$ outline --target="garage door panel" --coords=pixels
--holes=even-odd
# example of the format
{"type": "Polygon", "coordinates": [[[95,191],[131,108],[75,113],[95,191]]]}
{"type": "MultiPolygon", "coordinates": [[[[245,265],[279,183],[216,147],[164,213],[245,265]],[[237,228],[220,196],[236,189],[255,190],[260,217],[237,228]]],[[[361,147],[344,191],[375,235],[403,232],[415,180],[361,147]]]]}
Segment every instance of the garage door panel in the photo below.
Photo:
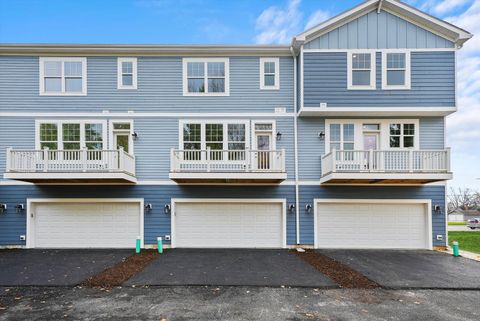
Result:
{"type": "Polygon", "coordinates": [[[136,237],[142,234],[140,230],[140,212],[139,203],[120,203],[122,204],[110,203],[39,203],[35,205],[34,228],[35,246],[43,248],[92,248],[96,247],[113,248],[134,248],[136,237]]]}
{"type": "Polygon", "coordinates": [[[283,247],[283,226],[282,203],[185,203],[181,202],[176,204],[175,212],[174,241],[176,247],[245,248],[276,248],[283,247]]]}
{"type": "Polygon", "coordinates": [[[317,247],[330,248],[428,248],[427,217],[424,204],[390,203],[386,204],[350,203],[317,203],[317,247]]]}

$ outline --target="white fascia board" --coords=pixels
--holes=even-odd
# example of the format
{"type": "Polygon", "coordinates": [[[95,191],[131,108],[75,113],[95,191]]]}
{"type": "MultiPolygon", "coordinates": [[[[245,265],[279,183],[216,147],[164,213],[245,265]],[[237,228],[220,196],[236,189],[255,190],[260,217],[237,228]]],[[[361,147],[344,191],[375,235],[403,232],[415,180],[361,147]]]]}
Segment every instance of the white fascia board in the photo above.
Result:
{"type": "Polygon", "coordinates": [[[103,179],[116,179],[128,181],[135,184],[138,180],[134,177],[125,173],[47,173],[38,173],[12,172],[4,173],[4,179],[21,180],[83,180],[96,180],[100,181],[103,179]]]}
{"type": "Polygon", "coordinates": [[[328,107],[324,108],[318,107],[302,107],[298,113],[300,117],[317,116],[357,116],[362,117],[366,116],[370,117],[383,116],[410,116],[414,117],[427,116],[447,116],[457,111],[457,107],[328,107]]]}
{"type": "MultiPolygon", "coordinates": [[[[341,179],[346,180],[350,179],[359,180],[390,180],[422,180],[422,179],[443,181],[450,180],[454,177],[452,173],[407,173],[409,172],[401,173],[337,173],[331,173],[326,175],[320,179],[320,184],[328,183],[328,181],[336,179],[341,179]]],[[[349,185],[347,182],[341,185],[349,185]]],[[[402,184],[391,184],[394,185],[404,185],[402,184]]],[[[354,182],[352,185],[356,185],[354,182]]]]}

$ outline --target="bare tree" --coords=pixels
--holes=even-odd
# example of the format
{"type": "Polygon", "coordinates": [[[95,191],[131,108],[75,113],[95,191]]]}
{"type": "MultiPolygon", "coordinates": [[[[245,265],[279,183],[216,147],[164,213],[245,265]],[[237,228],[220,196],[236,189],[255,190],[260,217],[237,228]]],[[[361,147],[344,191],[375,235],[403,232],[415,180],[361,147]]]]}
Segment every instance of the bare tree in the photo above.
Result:
{"type": "Polygon", "coordinates": [[[477,191],[473,191],[468,188],[458,188],[456,191],[454,188],[450,188],[450,192],[447,196],[448,208],[448,213],[451,213],[457,211],[463,212],[464,211],[479,209],[480,207],[480,193],[477,191]]]}

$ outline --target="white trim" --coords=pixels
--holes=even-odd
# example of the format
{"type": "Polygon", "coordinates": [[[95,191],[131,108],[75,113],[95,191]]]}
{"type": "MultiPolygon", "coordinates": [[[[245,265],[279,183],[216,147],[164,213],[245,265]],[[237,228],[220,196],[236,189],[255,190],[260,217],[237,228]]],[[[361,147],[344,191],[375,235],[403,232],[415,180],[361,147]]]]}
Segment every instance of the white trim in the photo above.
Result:
{"type": "Polygon", "coordinates": [[[354,107],[347,106],[343,107],[301,107],[298,115],[302,117],[315,116],[323,116],[327,117],[340,116],[347,116],[372,117],[379,116],[402,117],[411,116],[415,117],[428,116],[447,116],[457,111],[457,107],[390,107],[386,106],[372,107],[354,107]]]}
{"type": "Polygon", "coordinates": [[[248,199],[240,198],[178,198],[171,198],[171,247],[174,248],[176,247],[175,233],[175,214],[176,216],[175,207],[176,203],[238,203],[278,203],[282,204],[282,224],[283,222],[282,230],[283,236],[282,234],[283,241],[282,248],[287,248],[287,215],[286,213],[287,209],[286,204],[287,200],[284,198],[268,198],[264,199],[258,198],[250,198],[248,199]]]}
{"type": "Polygon", "coordinates": [[[431,199],[324,199],[314,198],[313,203],[314,201],[314,248],[318,248],[318,214],[318,204],[325,203],[336,203],[340,204],[351,203],[362,203],[385,204],[393,203],[408,204],[422,204],[426,205],[427,217],[427,249],[433,249],[432,232],[432,203],[431,199]]]}
{"type": "MultiPolygon", "coordinates": [[[[296,240],[296,245],[300,244],[300,212],[299,205],[300,207],[299,196],[299,183],[298,185],[299,180],[298,159],[298,115],[299,114],[295,113],[294,122],[294,174],[295,182],[294,180],[295,186],[295,204],[296,208],[295,212],[296,240]]],[[[298,74],[297,65],[297,58],[298,57],[294,56],[294,85],[293,89],[294,101],[294,105],[295,111],[297,108],[297,72],[298,74]]]]}
{"type": "Polygon", "coordinates": [[[57,136],[58,134],[57,144],[59,150],[63,149],[63,135],[62,124],[80,124],[80,148],[83,148],[85,145],[85,124],[102,124],[102,149],[107,149],[108,144],[107,125],[108,124],[106,119],[35,119],[35,148],[40,150],[40,124],[48,123],[49,124],[57,124],[57,136]]]}
{"type": "Polygon", "coordinates": [[[117,89],[122,90],[128,89],[133,90],[137,89],[137,58],[135,57],[118,57],[117,60],[117,89]],[[122,66],[123,62],[131,62],[132,64],[132,85],[123,85],[123,83],[122,79],[123,73],[122,66]]]}
{"type": "Polygon", "coordinates": [[[211,58],[213,57],[205,58],[200,58],[196,57],[192,58],[187,58],[183,57],[182,60],[182,72],[183,92],[183,96],[200,96],[198,97],[206,96],[230,96],[230,90],[229,81],[230,77],[229,64],[229,58],[211,58]],[[225,64],[225,78],[225,92],[220,92],[208,93],[208,78],[207,63],[209,62],[221,62],[225,64]],[[188,72],[188,62],[199,62],[204,63],[204,77],[205,93],[192,93],[188,92],[188,82],[187,78],[188,72]]]}
{"type": "Polygon", "coordinates": [[[275,57],[261,57],[259,58],[260,70],[260,90],[279,90],[280,88],[280,61],[278,57],[274,58],[275,57]],[[266,62],[273,62],[275,66],[274,83],[275,81],[274,86],[266,86],[265,83],[265,73],[264,66],[266,62]]]}
{"type": "MultiPolygon", "coordinates": [[[[173,180],[179,180],[184,179],[193,181],[194,180],[204,181],[209,180],[248,180],[247,185],[256,185],[258,184],[250,182],[250,180],[256,180],[260,182],[262,181],[283,180],[287,178],[287,173],[281,172],[260,172],[232,173],[224,173],[202,172],[191,173],[173,172],[169,172],[169,178],[173,180]]],[[[186,185],[182,183],[178,185],[186,185]]],[[[278,184],[272,184],[277,186],[278,184]]],[[[245,185],[247,184],[239,184],[241,185],[245,185]]],[[[209,183],[208,185],[213,185],[209,183]]]]}
{"type": "Polygon", "coordinates": [[[26,248],[35,248],[34,228],[34,224],[32,218],[33,205],[36,203],[116,203],[139,203],[140,209],[139,217],[140,221],[140,227],[141,247],[144,248],[144,198],[27,198],[26,215],[26,248]]]}
{"type": "Polygon", "coordinates": [[[420,124],[419,119],[397,119],[394,118],[390,119],[325,119],[325,154],[330,153],[330,124],[354,124],[354,150],[364,150],[363,145],[363,124],[368,123],[380,124],[380,135],[379,150],[407,150],[411,149],[415,150],[419,150],[420,146],[420,124]],[[414,147],[412,148],[398,148],[390,147],[389,142],[389,124],[415,124],[414,147]]]}
{"type": "MultiPolygon", "coordinates": [[[[106,172],[102,173],[90,172],[72,172],[68,173],[62,172],[38,172],[34,173],[30,172],[5,172],[3,175],[4,179],[21,180],[25,180],[32,181],[39,180],[43,181],[48,180],[55,180],[59,181],[68,180],[85,180],[98,181],[104,179],[108,179],[123,180],[130,185],[137,182],[136,177],[122,172],[106,172]]],[[[91,182],[86,185],[102,185],[95,182],[91,182]]],[[[59,183],[57,182],[52,185],[56,185],[60,184],[63,185],[66,183],[59,183]]]]}
{"type": "Polygon", "coordinates": [[[410,51],[402,50],[394,51],[396,50],[389,50],[387,51],[382,51],[382,57],[381,61],[382,71],[382,90],[411,90],[411,58],[410,51]],[[401,53],[405,54],[405,85],[387,85],[387,71],[389,70],[387,67],[387,54],[391,53],[401,53]]]}
{"type": "MultiPolygon", "coordinates": [[[[304,54],[305,50],[303,44],[302,46],[301,44],[299,57],[300,61],[300,78],[299,76],[300,82],[300,106],[304,106],[304,54]]],[[[295,106],[295,111],[297,111],[297,106],[295,106]]],[[[298,79],[293,80],[296,82],[297,80],[298,79]]]]}
{"type": "MultiPolygon", "coordinates": [[[[335,185],[333,184],[329,184],[328,181],[333,180],[393,180],[400,180],[404,181],[413,180],[423,180],[442,181],[451,180],[453,177],[452,173],[382,173],[344,173],[337,172],[333,173],[330,173],[324,176],[320,180],[320,185],[335,185]]],[[[388,184],[384,183],[384,185],[392,185],[403,186],[409,184],[398,183],[388,184]]],[[[348,185],[356,186],[360,184],[352,183],[342,183],[343,186],[348,185]]],[[[370,186],[378,185],[373,183],[374,184],[366,184],[370,186]]],[[[410,184],[413,185],[426,185],[424,184],[410,184]]]]}
{"type": "Polygon", "coordinates": [[[360,49],[358,50],[353,50],[347,54],[347,90],[376,90],[376,50],[370,50],[360,49]],[[370,54],[370,85],[362,86],[357,85],[353,85],[353,76],[352,55],[354,54],[370,54]]]}
{"type": "Polygon", "coordinates": [[[166,117],[164,118],[181,117],[203,118],[212,117],[220,118],[231,117],[243,117],[241,118],[249,117],[294,117],[295,113],[293,112],[260,112],[227,113],[196,113],[188,112],[184,113],[180,112],[112,112],[106,112],[73,112],[69,113],[63,112],[0,112],[0,117],[77,117],[98,117],[119,118],[128,117],[126,118],[147,117],[166,117]]]}
{"type": "Polygon", "coordinates": [[[252,120],[251,133],[252,131],[251,137],[252,145],[251,143],[252,149],[258,149],[256,135],[258,133],[266,133],[271,134],[271,142],[270,150],[276,150],[276,132],[277,134],[276,125],[276,121],[274,120],[252,120]],[[271,124],[273,129],[269,130],[256,130],[255,128],[256,124],[271,124]]]}
{"type": "Polygon", "coordinates": [[[366,49],[323,49],[311,48],[309,49],[304,49],[304,53],[323,53],[325,52],[330,53],[334,52],[343,53],[348,53],[360,51],[365,50],[372,50],[378,52],[394,52],[398,51],[411,52],[454,52],[459,50],[455,48],[413,48],[390,49],[388,48],[366,49]]]}
{"type": "Polygon", "coordinates": [[[39,57],[39,96],[87,96],[87,57],[39,57]],[[82,92],[65,92],[65,87],[64,62],[82,62],[82,92]],[[47,62],[52,62],[50,61],[61,62],[62,67],[61,70],[61,92],[45,92],[45,83],[44,81],[45,75],[44,63],[47,62]]]}
{"type": "Polygon", "coordinates": [[[124,132],[129,134],[129,154],[134,155],[134,143],[132,135],[134,132],[134,123],[132,119],[121,119],[117,120],[113,119],[108,120],[108,125],[109,139],[108,143],[109,149],[116,149],[114,135],[115,133],[119,133],[124,132]],[[115,130],[113,125],[115,124],[119,124],[120,123],[126,123],[130,124],[130,129],[128,130],[115,130]]]}

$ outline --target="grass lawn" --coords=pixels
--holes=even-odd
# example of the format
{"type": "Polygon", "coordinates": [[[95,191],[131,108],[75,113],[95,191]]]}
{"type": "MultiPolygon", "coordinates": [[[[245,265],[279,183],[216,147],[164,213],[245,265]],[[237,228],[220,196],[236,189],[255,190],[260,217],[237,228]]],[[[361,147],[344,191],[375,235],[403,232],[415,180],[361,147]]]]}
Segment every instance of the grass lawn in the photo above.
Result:
{"type": "Polygon", "coordinates": [[[460,231],[449,231],[449,238],[450,246],[453,241],[459,241],[459,249],[471,252],[480,253],[480,232],[460,231]]]}
{"type": "Polygon", "coordinates": [[[448,222],[448,225],[451,226],[461,226],[466,225],[466,222],[448,222]]]}

